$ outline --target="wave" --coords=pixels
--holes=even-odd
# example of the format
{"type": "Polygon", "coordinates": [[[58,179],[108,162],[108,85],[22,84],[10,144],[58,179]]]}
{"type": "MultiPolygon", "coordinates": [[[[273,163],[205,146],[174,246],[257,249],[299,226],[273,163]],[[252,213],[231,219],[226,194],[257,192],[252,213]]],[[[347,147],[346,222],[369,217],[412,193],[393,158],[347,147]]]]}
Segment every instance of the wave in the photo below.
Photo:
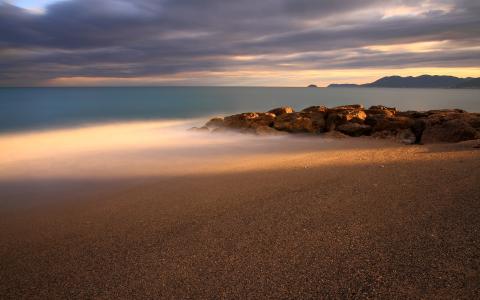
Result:
{"type": "Polygon", "coordinates": [[[190,119],[192,120],[174,120],[127,122],[89,125],[81,127],[54,129],[36,132],[7,134],[0,135],[0,147],[2,154],[0,158],[0,179],[29,178],[65,178],[80,177],[84,178],[145,176],[190,174],[197,172],[205,172],[226,167],[227,163],[231,166],[234,160],[243,159],[243,167],[249,155],[273,155],[275,148],[279,149],[280,141],[283,137],[260,138],[255,136],[235,134],[217,134],[190,132],[186,129],[201,124],[206,120],[190,119]]]}

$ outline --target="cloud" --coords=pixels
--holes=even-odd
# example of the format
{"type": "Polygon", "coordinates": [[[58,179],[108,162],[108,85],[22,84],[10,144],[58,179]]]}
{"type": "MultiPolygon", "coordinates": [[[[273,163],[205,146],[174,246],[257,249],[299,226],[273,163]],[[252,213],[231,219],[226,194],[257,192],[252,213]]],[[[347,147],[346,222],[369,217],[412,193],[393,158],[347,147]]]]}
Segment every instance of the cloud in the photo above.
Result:
{"type": "Polygon", "coordinates": [[[420,66],[451,67],[477,66],[480,55],[480,5],[474,0],[428,0],[420,1],[398,0],[387,1],[371,0],[262,0],[229,1],[219,0],[140,0],[136,1],[116,0],[70,0],[54,3],[46,7],[44,13],[34,13],[5,2],[0,2],[0,84],[38,84],[54,78],[87,77],[131,78],[149,76],[177,75],[183,73],[224,71],[265,69],[364,68],[383,68],[420,66]],[[420,53],[413,51],[395,51],[394,45],[429,41],[448,41],[448,47],[420,53]],[[367,50],[370,45],[393,45],[387,53],[367,50]],[[235,59],[235,57],[251,57],[251,59],[235,59]]]}

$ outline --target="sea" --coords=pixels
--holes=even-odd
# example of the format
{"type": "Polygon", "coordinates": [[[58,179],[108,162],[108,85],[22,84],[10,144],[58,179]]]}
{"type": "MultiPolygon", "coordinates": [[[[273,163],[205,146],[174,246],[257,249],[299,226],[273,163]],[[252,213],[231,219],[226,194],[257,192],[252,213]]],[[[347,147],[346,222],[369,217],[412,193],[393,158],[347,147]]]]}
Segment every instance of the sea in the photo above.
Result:
{"type": "Polygon", "coordinates": [[[313,105],[335,106],[347,104],[362,104],[366,106],[382,104],[404,110],[424,110],[446,108],[459,108],[474,112],[480,112],[480,90],[460,89],[407,89],[385,88],[315,88],[249,87],[73,87],[43,88],[0,88],[0,134],[5,133],[42,130],[53,128],[128,121],[206,119],[215,116],[251,111],[265,111],[276,107],[289,105],[298,110],[313,105]]]}
{"type": "MultiPolygon", "coordinates": [[[[215,134],[187,131],[191,126],[201,126],[211,117],[250,111],[266,111],[272,108],[289,105],[298,110],[313,105],[334,106],[357,103],[366,106],[381,104],[404,110],[424,110],[444,108],[459,108],[480,113],[480,90],[420,89],[340,88],[196,87],[105,87],[101,88],[0,88],[0,213],[24,208],[43,207],[44,203],[54,201],[73,201],[85,199],[111,189],[125,188],[158,178],[189,175],[218,174],[258,170],[257,162],[273,162],[272,170],[279,166],[278,162],[291,160],[296,161],[306,153],[321,152],[327,156],[356,147],[371,147],[370,141],[333,139],[321,136],[302,136],[294,135],[262,137],[229,133],[215,134]]],[[[301,169],[309,167],[301,161],[301,169]]],[[[405,145],[389,145],[401,148],[405,145]]]]}

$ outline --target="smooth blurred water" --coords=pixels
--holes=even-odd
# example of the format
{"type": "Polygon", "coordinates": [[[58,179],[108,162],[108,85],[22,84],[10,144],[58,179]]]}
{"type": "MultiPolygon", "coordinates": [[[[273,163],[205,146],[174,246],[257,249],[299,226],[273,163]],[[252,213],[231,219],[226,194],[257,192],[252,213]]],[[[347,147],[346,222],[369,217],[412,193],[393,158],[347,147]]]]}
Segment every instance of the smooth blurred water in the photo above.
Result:
{"type": "Polygon", "coordinates": [[[100,88],[0,88],[0,132],[20,131],[115,121],[165,119],[207,118],[211,116],[249,111],[264,111],[281,105],[292,105],[296,110],[312,105],[321,105],[332,106],[357,103],[367,106],[378,104],[396,107],[403,110],[422,110],[444,108],[461,108],[470,111],[480,112],[480,90],[428,89],[332,88],[328,89],[298,88],[234,87],[104,87],[100,88]]]}

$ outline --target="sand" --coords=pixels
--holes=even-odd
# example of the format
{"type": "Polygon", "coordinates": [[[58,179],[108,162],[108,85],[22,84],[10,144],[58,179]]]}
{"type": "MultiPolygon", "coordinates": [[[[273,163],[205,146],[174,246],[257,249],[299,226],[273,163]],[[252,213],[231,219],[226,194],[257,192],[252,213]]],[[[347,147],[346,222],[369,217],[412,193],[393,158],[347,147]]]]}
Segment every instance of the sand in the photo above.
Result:
{"type": "Polygon", "coordinates": [[[59,190],[59,178],[3,181],[3,191],[8,204],[31,198],[52,200],[38,206],[4,206],[0,213],[0,294],[2,299],[37,298],[119,299],[144,298],[249,298],[253,299],[276,298],[479,298],[480,292],[480,150],[473,147],[477,142],[443,145],[407,146],[365,138],[334,141],[326,146],[309,139],[292,140],[289,147],[280,148],[278,143],[249,153],[232,153],[230,157],[223,156],[204,165],[192,164],[188,172],[159,174],[134,172],[134,176],[81,178],[69,177],[59,190]]]}

